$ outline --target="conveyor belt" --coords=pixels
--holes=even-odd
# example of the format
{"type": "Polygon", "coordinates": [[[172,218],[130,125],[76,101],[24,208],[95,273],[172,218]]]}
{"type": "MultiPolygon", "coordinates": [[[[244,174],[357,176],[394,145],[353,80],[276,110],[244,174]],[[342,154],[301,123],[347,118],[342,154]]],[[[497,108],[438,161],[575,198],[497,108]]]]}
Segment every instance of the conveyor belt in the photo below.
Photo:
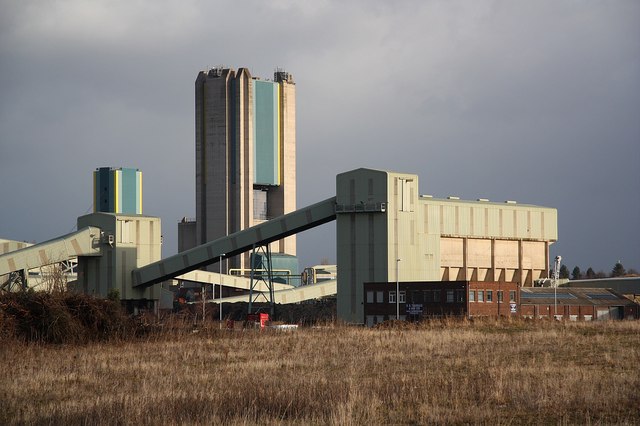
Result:
{"type": "MultiPolygon", "coordinates": [[[[217,285],[221,283],[226,287],[248,290],[251,288],[251,282],[250,278],[236,276],[200,270],[196,270],[174,277],[177,279],[196,282],[203,284],[212,284],[217,285]]],[[[283,290],[293,288],[293,286],[276,282],[273,282],[273,286],[274,290],[283,290]]],[[[268,291],[264,282],[254,280],[257,286],[254,290],[258,291],[268,291]]]]}
{"type": "MultiPolygon", "coordinates": [[[[279,290],[274,292],[274,303],[278,304],[297,303],[302,301],[316,299],[327,296],[335,295],[337,292],[337,280],[331,280],[309,285],[302,286],[284,290],[279,290]]],[[[249,296],[247,293],[246,295],[223,298],[221,303],[249,302],[249,296]]],[[[266,296],[263,300],[259,298],[254,301],[268,303],[266,296]]],[[[219,300],[213,300],[213,302],[218,302],[219,300]]]]}
{"type": "Polygon", "coordinates": [[[92,227],[87,227],[78,231],[47,241],[5,254],[0,256],[0,275],[2,275],[21,270],[27,270],[64,261],[77,256],[94,256],[101,255],[99,240],[100,240],[100,228],[92,227]]]}
{"type": "Polygon", "coordinates": [[[227,257],[231,257],[278,240],[331,221],[335,219],[335,196],[326,200],[246,229],[204,244],[159,261],[150,264],[132,271],[133,287],[147,287],[152,285],[202,267],[206,265],[216,263],[223,254],[227,257]]]}

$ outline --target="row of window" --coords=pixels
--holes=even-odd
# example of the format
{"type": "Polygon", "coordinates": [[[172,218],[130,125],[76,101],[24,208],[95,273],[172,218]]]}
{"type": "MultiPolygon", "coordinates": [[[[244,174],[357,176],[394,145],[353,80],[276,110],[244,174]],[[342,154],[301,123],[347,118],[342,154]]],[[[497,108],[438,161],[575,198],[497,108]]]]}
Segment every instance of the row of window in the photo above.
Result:
{"type": "MultiPolygon", "coordinates": [[[[469,290],[469,302],[482,302],[493,303],[493,290],[469,290]]],[[[509,294],[509,298],[510,302],[516,302],[516,291],[510,289],[509,294]]],[[[502,290],[497,290],[497,302],[500,303],[504,301],[503,292],[502,290]]]]}
{"type": "MultiPolygon", "coordinates": [[[[442,302],[442,294],[439,288],[434,290],[414,290],[409,292],[409,303],[415,304],[430,303],[438,303],[442,302]]],[[[469,290],[469,302],[483,302],[492,303],[494,300],[494,290],[469,290]]],[[[464,289],[451,289],[445,291],[446,298],[445,303],[462,303],[466,301],[466,293],[464,289]]],[[[385,303],[385,292],[368,290],[366,293],[366,303],[385,303]]],[[[396,304],[396,291],[389,291],[388,294],[387,303],[396,304]]],[[[400,290],[398,303],[407,303],[407,293],[400,290]]],[[[504,302],[503,290],[496,291],[497,302],[504,302]]],[[[512,289],[509,293],[509,299],[512,303],[516,301],[516,291],[512,289]]]]}
{"type": "MultiPolygon", "coordinates": [[[[367,291],[367,303],[384,303],[384,291],[367,291]]],[[[388,299],[388,303],[396,303],[396,291],[391,291],[387,293],[389,295],[388,299]]],[[[399,303],[406,303],[406,291],[399,291],[399,303]]]]}

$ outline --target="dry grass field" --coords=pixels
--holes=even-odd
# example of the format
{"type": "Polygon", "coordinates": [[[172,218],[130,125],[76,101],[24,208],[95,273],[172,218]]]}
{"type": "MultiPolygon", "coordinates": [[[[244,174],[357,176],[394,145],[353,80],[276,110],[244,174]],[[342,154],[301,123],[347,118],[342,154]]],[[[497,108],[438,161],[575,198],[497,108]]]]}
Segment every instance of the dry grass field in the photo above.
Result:
{"type": "Polygon", "coordinates": [[[221,331],[213,324],[195,334],[188,328],[147,335],[143,338],[72,345],[35,344],[3,341],[0,351],[0,424],[369,424],[640,424],[640,322],[558,323],[543,322],[447,321],[371,329],[331,325],[320,328],[304,328],[287,332],[247,330],[243,331],[221,331]]]}

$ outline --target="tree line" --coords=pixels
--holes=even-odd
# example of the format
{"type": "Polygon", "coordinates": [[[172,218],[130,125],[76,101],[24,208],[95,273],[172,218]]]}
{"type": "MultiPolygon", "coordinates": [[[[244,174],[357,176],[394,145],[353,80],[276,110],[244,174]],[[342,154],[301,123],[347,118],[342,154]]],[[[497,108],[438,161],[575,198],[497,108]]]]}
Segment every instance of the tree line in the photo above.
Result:
{"type": "Polygon", "coordinates": [[[569,269],[566,265],[561,265],[559,272],[559,278],[564,279],[578,280],[581,279],[596,279],[629,276],[635,276],[639,275],[638,271],[632,268],[626,270],[622,263],[619,260],[614,266],[610,273],[608,274],[603,271],[596,272],[593,268],[590,267],[583,273],[579,266],[575,266],[570,274],[569,269]]]}

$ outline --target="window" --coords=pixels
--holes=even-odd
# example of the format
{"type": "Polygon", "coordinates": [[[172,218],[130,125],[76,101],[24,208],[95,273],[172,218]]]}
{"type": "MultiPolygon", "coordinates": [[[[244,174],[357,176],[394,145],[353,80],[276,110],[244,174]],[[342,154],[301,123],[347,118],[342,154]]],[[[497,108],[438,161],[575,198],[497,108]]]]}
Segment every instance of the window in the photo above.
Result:
{"type": "Polygon", "coordinates": [[[516,300],[516,291],[511,290],[510,292],[509,290],[509,295],[510,301],[515,302],[516,300]]]}
{"type": "Polygon", "coordinates": [[[368,327],[372,327],[374,324],[374,320],[375,316],[373,315],[367,315],[366,318],[366,323],[368,327]]]}
{"type": "Polygon", "coordinates": [[[470,290],[469,293],[469,301],[471,302],[475,302],[475,292],[474,290],[470,290]]]}
{"type": "Polygon", "coordinates": [[[117,242],[124,243],[134,243],[133,239],[132,238],[133,233],[131,227],[132,229],[132,221],[129,221],[125,220],[123,221],[119,221],[120,223],[120,240],[117,242]]]}
{"type": "Polygon", "coordinates": [[[441,302],[441,291],[439,290],[434,290],[433,293],[433,300],[436,304],[437,303],[441,302]]]}
{"type": "Polygon", "coordinates": [[[367,303],[373,303],[374,301],[374,292],[372,291],[367,291],[367,303]]]}
{"type": "Polygon", "coordinates": [[[400,291],[399,294],[399,303],[406,303],[406,295],[405,291],[400,291]]]}
{"type": "Polygon", "coordinates": [[[424,302],[423,293],[422,291],[412,291],[411,294],[411,300],[410,298],[411,303],[420,304],[421,304],[424,302]]]}
{"type": "Polygon", "coordinates": [[[457,289],[456,291],[455,289],[455,301],[459,303],[464,302],[465,302],[465,291],[461,289],[457,289]]]}
{"type": "Polygon", "coordinates": [[[482,290],[478,290],[477,293],[477,301],[480,302],[484,302],[484,291],[482,290]]]}
{"type": "Polygon", "coordinates": [[[423,291],[423,299],[425,303],[429,303],[433,301],[432,294],[431,290],[427,290],[423,291]]]}
{"type": "Polygon", "coordinates": [[[389,294],[389,303],[396,303],[396,292],[394,291],[390,291],[389,294]]]}
{"type": "Polygon", "coordinates": [[[453,303],[454,301],[454,290],[447,290],[446,293],[446,303],[453,303]]]}
{"type": "Polygon", "coordinates": [[[500,289],[497,293],[497,300],[499,303],[503,302],[503,291],[501,290],[500,289]]]}
{"type": "Polygon", "coordinates": [[[254,198],[253,209],[253,213],[254,219],[259,220],[268,220],[268,212],[267,191],[259,189],[254,189],[253,192],[254,198]]]}
{"type": "Polygon", "coordinates": [[[377,291],[376,294],[376,302],[379,303],[383,303],[384,301],[384,295],[383,291],[377,291]]]}
{"type": "Polygon", "coordinates": [[[492,302],[493,300],[493,291],[491,290],[487,290],[486,293],[486,302],[492,302]]]}
{"type": "Polygon", "coordinates": [[[400,188],[400,198],[401,196],[400,210],[404,212],[409,212],[413,211],[413,179],[405,179],[399,178],[400,188]]]}

